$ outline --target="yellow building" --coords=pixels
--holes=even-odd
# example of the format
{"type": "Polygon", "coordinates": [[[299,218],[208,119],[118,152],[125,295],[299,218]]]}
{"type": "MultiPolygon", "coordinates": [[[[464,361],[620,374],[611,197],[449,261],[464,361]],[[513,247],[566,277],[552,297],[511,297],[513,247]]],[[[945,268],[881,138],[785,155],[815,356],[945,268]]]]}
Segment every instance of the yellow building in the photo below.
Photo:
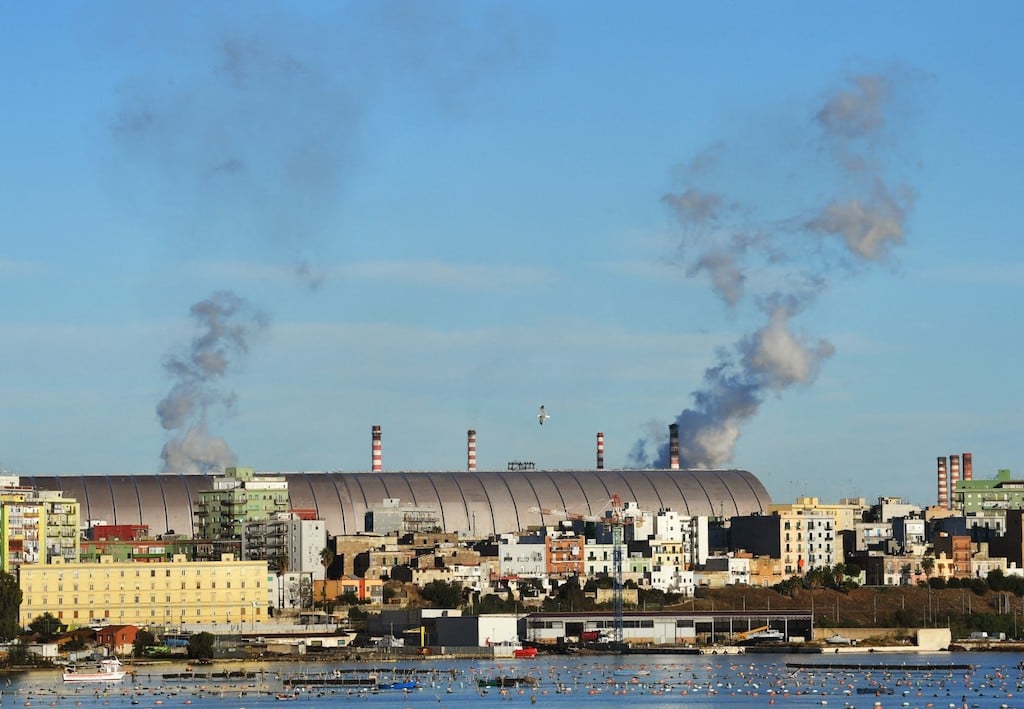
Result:
{"type": "Polygon", "coordinates": [[[857,523],[862,521],[863,514],[870,509],[863,498],[842,499],[839,503],[822,503],[818,497],[797,497],[794,503],[771,504],[768,509],[768,514],[800,511],[830,514],[835,518],[835,531],[854,530],[857,523]]]}
{"type": "Polygon", "coordinates": [[[80,553],[80,505],[77,500],[64,497],[62,491],[50,491],[18,486],[17,479],[5,478],[0,481],[0,531],[3,541],[0,545],[0,570],[10,572],[22,564],[43,563],[52,563],[56,560],[77,561],[80,553]]]}
{"type": "Polygon", "coordinates": [[[175,555],[171,561],[146,563],[116,562],[109,556],[101,557],[100,562],[66,564],[57,559],[49,565],[25,564],[20,567],[20,587],[23,593],[18,622],[25,627],[36,617],[49,612],[73,628],[95,623],[168,626],[189,623],[259,623],[266,617],[268,568],[266,561],[241,561],[226,553],[220,561],[189,562],[184,555],[175,555]]]}

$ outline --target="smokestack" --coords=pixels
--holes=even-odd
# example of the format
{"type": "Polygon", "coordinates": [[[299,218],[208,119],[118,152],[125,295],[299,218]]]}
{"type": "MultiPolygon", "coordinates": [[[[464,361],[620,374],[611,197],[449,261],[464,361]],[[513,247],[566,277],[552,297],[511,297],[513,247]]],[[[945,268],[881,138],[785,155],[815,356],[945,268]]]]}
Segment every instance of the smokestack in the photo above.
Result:
{"type": "Polygon", "coordinates": [[[382,472],[382,434],[380,425],[374,425],[372,428],[372,472],[382,472]]]}
{"type": "Polygon", "coordinates": [[[962,480],[967,481],[972,480],[973,471],[972,470],[972,453],[967,452],[962,454],[963,472],[962,480]]]}
{"type": "Polygon", "coordinates": [[[669,452],[670,458],[669,465],[670,469],[675,470],[680,469],[679,438],[679,427],[677,422],[669,425],[670,433],[670,448],[669,452]]]}
{"type": "Polygon", "coordinates": [[[947,461],[945,456],[940,456],[937,460],[938,505],[941,508],[946,508],[949,502],[948,493],[947,471],[946,469],[947,461]]]}
{"type": "Polygon", "coordinates": [[[476,431],[471,429],[467,431],[467,470],[470,472],[476,472],[477,468],[476,449],[476,431]]]}
{"type": "Polygon", "coordinates": [[[949,456],[950,468],[950,475],[949,498],[948,508],[953,509],[955,488],[960,479],[960,456],[957,454],[953,454],[949,456]]]}
{"type": "Polygon", "coordinates": [[[603,432],[598,432],[596,436],[597,441],[596,446],[596,467],[599,471],[604,469],[604,439],[603,432]]]}

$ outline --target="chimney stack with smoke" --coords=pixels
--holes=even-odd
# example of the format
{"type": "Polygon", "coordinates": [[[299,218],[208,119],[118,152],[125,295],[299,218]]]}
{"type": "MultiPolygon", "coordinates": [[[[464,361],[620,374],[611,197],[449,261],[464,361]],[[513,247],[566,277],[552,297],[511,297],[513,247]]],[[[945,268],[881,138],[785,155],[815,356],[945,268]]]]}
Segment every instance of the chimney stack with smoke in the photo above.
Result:
{"type": "Polygon", "coordinates": [[[963,472],[963,480],[968,481],[972,480],[973,473],[972,454],[968,452],[962,454],[963,472]]]}
{"type": "Polygon", "coordinates": [[[380,425],[374,425],[372,428],[372,472],[382,472],[382,434],[380,425]]]}
{"type": "MultiPolygon", "coordinates": [[[[899,139],[906,76],[894,72],[883,74],[856,74],[827,94],[814,116],[804,116],[788,130],[803,130],[813,124],[814,131],[796,152],[788,147],[776,159],[764,159],[774,151],[768,134],[752,137],[757,148],[745,154],[736,148],[751,145],[750,138],[718,140],[678,169],[679,186],[661,198],[678,223],[679,244],[672,258],[687,277],[702,280],[730,311],[738,313],[753,307],[761,312],[762,324],[740,336],[732,345],[715,348],[715,362],[705,369],[702,384],[691,394],[693,403],[677,415],[682,468],[717,468],[732,459],[744,424],[757,414],[767,397],[812,384],[836,348],[828,340],[801,333],[794,323],[829,290],[834,275],[856,275],[872,264],[885,263],[906,238],[908,216],[916,198],[915,190],[901,181],[905,173],[889,143],[899,139]],[[754,186],[767,180],[778,183],[769,201],[754,186]],[[786,167],[780,174],[760,174],[760,170],[776,165],[786,167]],[[738,174],[754,179],[736,180],[738,174]]],[[[638,440],[628,456],[638,467],[664,468],[670,457],[659,434],[638,440]]]]}
{"type": "Polygon", "coordinates": [[[947,509],[949,501],[948,492],[947,467],[947,460],[945,456],[940,456],[937,460],[937,474],[938,496],[938,507],[947,509]]]}
{"type": "Polygon", "coordinates": [[[597,440],[596,447],[596,467],[599,471],[604,469],[604,437],[603,432],[599,432],[596,434],[597,440]]]}
{"type": "Polygon", "coordinates": [[[948,509],[953,509],[954,495],[957,484],[960,479],[960,456],[956,454],[949,455],[950,473],[949,498],[948,509]]]}
{"type": "Polygon", "coordinates": [[[476,431],[471,429],[467,431],[467,468],[468,472],[477,472],[476,442],[476,431]]]}
{"type": "Polygon", "coordinates": [[[680,469],[679,429],[677,422],[669,425],[670,434],[669,455],[669,468],[673,470],[680,469]]]}

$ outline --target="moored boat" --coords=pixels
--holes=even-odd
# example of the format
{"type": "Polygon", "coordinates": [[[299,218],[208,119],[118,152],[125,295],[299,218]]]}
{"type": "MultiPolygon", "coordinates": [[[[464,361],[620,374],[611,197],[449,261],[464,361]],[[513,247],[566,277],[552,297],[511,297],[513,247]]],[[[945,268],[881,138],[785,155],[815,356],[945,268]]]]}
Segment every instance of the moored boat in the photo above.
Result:
{"type": "Polygon", "coordinates": [[[74,667],[67,667],[62,674],[63,681],[68,682],[114,682],[121,681],[127,674],[118,659],[114,658],[102,660],[95,671],[82,671],[74,667]]]}

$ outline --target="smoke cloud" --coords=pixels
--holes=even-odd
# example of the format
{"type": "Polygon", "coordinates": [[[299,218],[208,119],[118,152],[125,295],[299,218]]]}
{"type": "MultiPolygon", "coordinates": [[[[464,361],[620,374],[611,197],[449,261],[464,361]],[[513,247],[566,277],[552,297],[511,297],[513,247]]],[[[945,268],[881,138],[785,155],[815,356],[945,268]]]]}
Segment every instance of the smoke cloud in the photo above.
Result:
{"type": "Polygon", "coordinates": [[[173,434],[162,448],[163,472],[192,473],[219,471],[237,461],[226,440],[208,433],[209,416],[215,408],[230,413],[236,402],[236,394],[220,388],[227,375],[248,353],[250,340],[267,327],[267,317],[243,299],[229,291],[219,291],[191,306],[190,314],[198,330],[187,352],[167,356],[164,367],[172,382],[169,392],[157,405],[156,411],[162,427],[173,434]]]}
{"type": "MultiPolygon", "coordinates": [[[[727,185],[749,181],[758,168],[753,160],[737,156],[727,143],[718,143],[700,154],[681,170],[683,186],[662,198],[681,228],[678,258],[689,278],[705,278],[712,291],[731,311],[751,302],[764,319],[762,325],[717,353],[716,362],[705,371],[702,386],[692,393],[693,405],[678,414],[681,465],[694,468],[715,468],[731,461],[744,423],[756,415],[767,396],[814,383],[825,361],[836,352],[831,342],[797,331],[793,321],[820,297],[837,269],[849,274],[890,259],[893,250],[904,243],[907,221],[916,196],[910,188],[896,182],[886,161],[888,143],[895,138],[899,81],[895,73],[852,76],[843,87],[825,98],[809,123],[815,135],[809,155],[777,155],[782,171],[758,187],[772,195],[770,206],[729,193],[727,185]],[[808,204],[803,194],[815,196],[808,204]]],[[[668,467],[668,445],[663,435],[646,434],[633,445],[629,463],[641,467],[668,467]]],[[[760,161],[772,147],[759,144],[754,151],[760,161]]]]}
{"type": "MultiPolygon", "coordinates": [[[[538,55],[538,28],[529,11],[516,6],[383,1],[328,5],[327,10],[255,7],[222,15],[214,8],[205,8],[200,22],[182,24],[178,8],[145,7],[121,25],[132,28],[131,36],[111,38],[118,43],[145,40],[121,85],[109,129],[120,160],[115,163],[117,185],[140,215],[171,235],[173,250],[184,258],[270,261],[311,292],[319,290],[331,268],[324,253],[336,243],[342,256],[347,238],[341,212],[347,190],[363,158],[372,118],[385,116],[373,129],[386,131],[394,115],[425,102],[440,114],[453,115],[477,103],[468,99],[517,65],[538,55]]],[[[235,456],[225,441],[209,432],[212,409],[231,410],[236,396],[220,388],[230,370],[246,354],[249,338],[265,326],[265,318],[237,295],[221,291],[192,307],[192,316],[203,331],[186,354],[169,358],[165,365],[173,385],[156,409],[163,429],[175,433],[162,450],[165,471],[215,470],[233,462],[235,456]]]]}
{"type": "MultiPolygon", "coordinates": [[[[538,34],[527,13],[512,6],[483,8],[461,3],[421,4],[386,0],[372,3],[333,6],[327,13],[234,12],[227,23],[212,10],[209,25],[187,37],[168,31],[155,33],[163,44],[142,48],[142,58],[161,50],[167,55],[141,67],[119,85],[119,104],[111,122],[111,134],[124,162],[123,185],[141,208],[152,195],[159,195],[162,227],[173,230],[175,242],[191,238],[212,249],[289,264],[292,277],[314,292],[330,269],[322,264],[330,245],[347,241],[342,212],[349,186],[366,158],[368,137],[381,127],[373,119],[423,103],[447,115],[474,105],[469,97],[534,53],[528,39],[538,34]]],[[[145,22],[160,18],[147,10],[145,22]]],[[[181,24],[176,19],[166,18],[172,28],[181,24]]]]}

